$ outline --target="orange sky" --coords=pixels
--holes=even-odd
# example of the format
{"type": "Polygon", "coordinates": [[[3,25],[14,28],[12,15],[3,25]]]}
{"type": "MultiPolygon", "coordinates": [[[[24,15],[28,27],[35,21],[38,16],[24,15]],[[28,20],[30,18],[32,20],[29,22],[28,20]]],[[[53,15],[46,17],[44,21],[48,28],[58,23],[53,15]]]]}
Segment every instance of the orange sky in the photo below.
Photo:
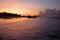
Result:
{"type": "Polygon", "coordinates": [[[40,10],[39,9],[39,8],[43,8],[45,6],[33,3],[27,3],[21,2],[19,3],[11,1],[1,1],[0,4],[0,12],[7,12],[20,14],[25,15],[34,15],[38,14],[40,10]]]}

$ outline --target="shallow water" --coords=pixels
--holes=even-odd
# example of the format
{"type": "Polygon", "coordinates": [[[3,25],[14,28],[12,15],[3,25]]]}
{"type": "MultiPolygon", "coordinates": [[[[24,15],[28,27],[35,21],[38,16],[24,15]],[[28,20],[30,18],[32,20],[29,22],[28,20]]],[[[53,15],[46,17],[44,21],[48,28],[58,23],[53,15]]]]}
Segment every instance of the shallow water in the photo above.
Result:
{"type": "Polygon", "coordinates": [[[0,40],[60,40],[59,37],[60,39],[60,20],[58,19],[44,18],[16,18],[18,19],[15,18],[13,19],[0,19],[0,40]]]}

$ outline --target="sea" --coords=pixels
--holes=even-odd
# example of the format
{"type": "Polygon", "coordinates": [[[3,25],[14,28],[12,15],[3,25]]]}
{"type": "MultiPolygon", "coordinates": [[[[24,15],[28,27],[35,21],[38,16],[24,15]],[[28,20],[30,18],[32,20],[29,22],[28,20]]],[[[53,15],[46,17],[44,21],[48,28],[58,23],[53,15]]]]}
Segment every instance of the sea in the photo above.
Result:
{"type": "Polygon", "coordinates": [[[0,40],[60,40],[60,19],[47,18],[41,17],[40,18],[38,17],[36,18],[19,18],[5,19],[0,19],[0,40]]]}

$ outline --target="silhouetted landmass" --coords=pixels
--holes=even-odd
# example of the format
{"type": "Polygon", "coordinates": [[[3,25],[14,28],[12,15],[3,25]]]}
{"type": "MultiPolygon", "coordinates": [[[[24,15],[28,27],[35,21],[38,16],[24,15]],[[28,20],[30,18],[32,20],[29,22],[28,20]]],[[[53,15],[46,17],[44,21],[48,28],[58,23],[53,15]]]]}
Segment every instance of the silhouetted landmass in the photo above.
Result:
{"type": "Polygon", "coordinates": [[[0,13],[0,18],[5,18],[3,19],[12,18],[16,18],[22,16],[20,15],[19,15],[11,13],[3,12],[4,13],[0,13]]]}
{"type": "Polygon", "coordinates": [[[55,19],[60,19],[60,9],[55,9],[57,8],[53,9],[47,9],[43,12],[41,11],[39,15],[39,17],[42,17],[55,19]]]}
{"type": "Polygon", "coordinates": [[[33,16],[27,15],[29,16],[23,16],[16,14],[4,12],[2,13],[0,13],[0,18],[6,19],[13,18],[18,18],[23,17],[32,18],[36,18],[38,16],[33,16]]]}
{"type": "Polygon", "coordinates": [[[39,16],[36,15],[32,16],[30,15],[26,16],[25,15],[21,16],[21,17],[25,18],[23,17],[30,18],[37,18],[39,16]]]}
{"type": "Polygon", "coordinates": [[[36,18],[38,16],[32,16],[28,15],[27,18],[36,18]]]}

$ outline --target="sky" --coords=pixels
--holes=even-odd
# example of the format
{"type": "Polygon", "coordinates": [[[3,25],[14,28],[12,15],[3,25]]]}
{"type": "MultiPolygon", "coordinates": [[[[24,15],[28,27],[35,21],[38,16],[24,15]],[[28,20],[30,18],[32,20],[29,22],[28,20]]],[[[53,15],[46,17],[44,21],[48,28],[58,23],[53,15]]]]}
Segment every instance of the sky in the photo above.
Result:
{"type": "Polygon", "coordinates": [[[42,10],[46,8],[59,8],[60,6],[60,0],[0,0],[0,12],[8,12],[21,14],[25,15],[23,14],[27,15],[31,15],[38,14],[40,10],[42,10]]]}

